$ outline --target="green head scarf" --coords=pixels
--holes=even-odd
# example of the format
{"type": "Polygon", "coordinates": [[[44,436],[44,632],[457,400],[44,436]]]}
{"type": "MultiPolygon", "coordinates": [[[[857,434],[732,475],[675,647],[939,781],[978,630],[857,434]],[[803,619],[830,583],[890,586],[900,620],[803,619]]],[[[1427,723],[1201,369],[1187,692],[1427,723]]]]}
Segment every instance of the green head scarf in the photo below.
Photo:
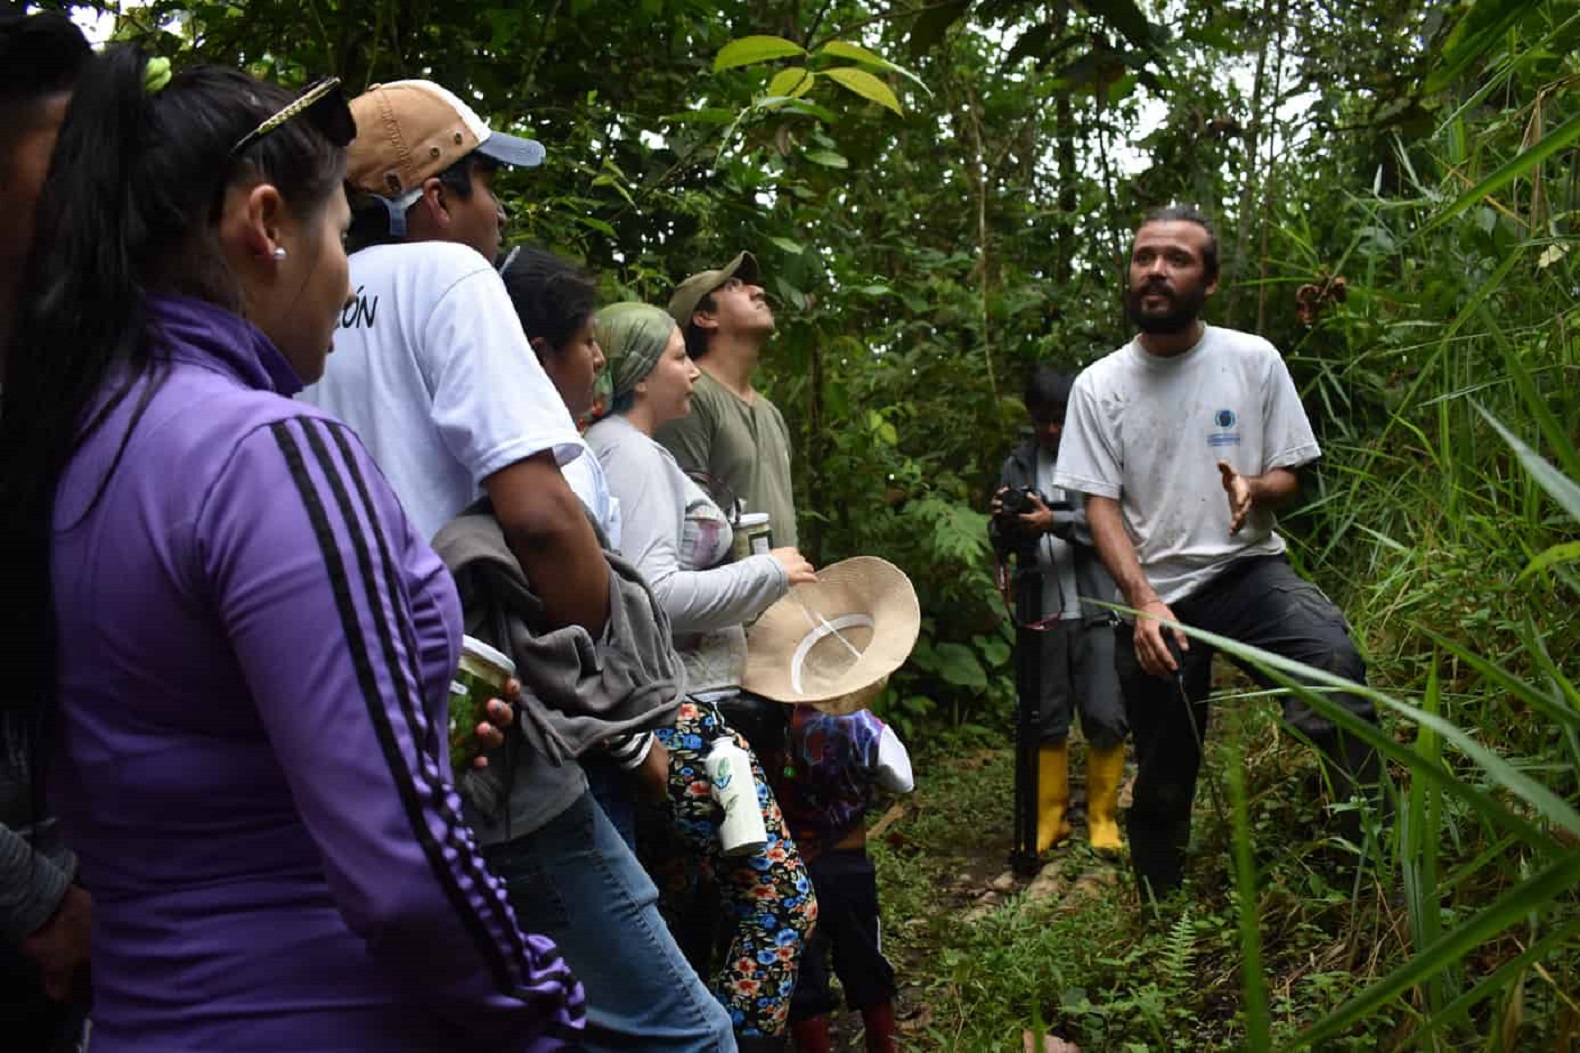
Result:
{"type": "Polygon", "coordinates": [[[596,314],[595,335],[607,362],[605,374],[609,379],[609,406],[631,391],[650,373],[660,360],[676,327],[673,318],[661,308],[638,302],[620,302],[605,307],[596,314]]]}

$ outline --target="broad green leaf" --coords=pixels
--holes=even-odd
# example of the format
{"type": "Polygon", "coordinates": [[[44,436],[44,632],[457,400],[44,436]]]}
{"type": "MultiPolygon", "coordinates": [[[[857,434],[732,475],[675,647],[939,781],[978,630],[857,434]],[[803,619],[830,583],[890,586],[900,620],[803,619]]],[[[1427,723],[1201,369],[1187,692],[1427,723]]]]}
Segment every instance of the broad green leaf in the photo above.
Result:
{"type": "Polygon", "coordinates": [[[849,161],[841,155],[829,150],[811,150],[804,154],[807,160],[825,167],[840,169],[845,169],[849,167],[849,161]]]}
{"type": "Polygon", "coordinates": [[[771,236],[768,240],[783,251],[790,255],[801,255],[804,251],[804,246],[790,239],[777,236],[771,236]]]}
{"type": "Polygon", "coordinates": [[[824,71],[824,75],[832,79],[857,95],[879,104],[902,116],[904,112],[897,98],[887,84],[872,74],[854,67],[840,67],[824,71]]]}
{"type": "Polygon", "coordinates": [[[661,120],[672,123],[696,123],[720,125],[727,125],[736,119],[736,111],[722,108],[701,108],[696,110],[684,111],[663,116],[661,120]]]}
{"type": "Polygon", "coordinates": [[[617,237],[616,231],[609,223],[594,217],[579,214],[571,217],[576,221],[591,229],[611,238],[617,237]]]}
{"type": "Polygon", "coordinates": [[[1136,47],[1152,51],[1156,46],[1156,37],[1163,34],[1163,30],[1153,25],[1134,0],[1083,0],[1082,5],[1092,14],[1110,25],[1136,47]]]}
{"type": "Polygon", "coordinates": [[[1021,60],[1029,56],[1038,58],[1039,65],[1047,60],[1053,52],[1049,45],[1057,27],[1052,21],[1032,26],[1023,31],[1004,59],[1005,66],[1013,66],[1021,60]]]}
{"type": "Polygon", "coordinates": [[[773,96],[782,96],[792,98],[798,98],[807,93],[815,84],[816,74],[802,67],[797,66],[783,69],[773,77],[768,86],[768,95],[773,96]]]}
{"type": "Polygon", "coordinates": [[[946,681],[957,686],[986,690],[988,684],[987,676],[974,653],[967,646],[954,642],[947,642],[938,644],[936,651],[938,674],[946,681]]]}
{"type": "Polygon", "coordinates": [[[815,55],[836,57],[904,76],[930,95],[932,90],[913,72],[865,48],[845,41],[835,40],[828,42],[816,50],[815,55]]]}
{"type": "Polygon", "coordinates": [[[799,309],[805,310],[806,304],[805,294],[783,277],[776,275],[773,280],[776,287],[782,297],[792,303],[799,309]]]}
{"type": "Polygon", "coordinates": [[[950,28],[965,15],[970,5],[970,0],[951,0],[940,4],[922,7],[912,27],[908,43],[909,52],[912,58],[919,58],[938,44],[950,28]]]}
{"type": "Polygon", "coordinates": [[[1555,565],[1580,560],[1580,541],[1555,544],[1535,557],[1519,575],[1521,580],[1546,570],[1555,565]]]}
{"type": "Polygon", "coordinates": [[[1008,663],[1012,654],[1012,650],[1009,644],[1000,637],[988,637],[978,636],[973,641],[979,649],[990,667],[997,668],[1008,663]]]}
{"type": "Polygon", "coordinates": [[[814,117],[826,123],[834,123],[836,119],[832,112],[804,98],[795,98],[786,96],[760,98],[749,108],[764,111],[785,110],[814,117]]]}
{"type": "Polygon", "coordinates": [[[1575,113],[1536,144],[1514,156],[1436,215],[1420,231],[1424,233],[1437,227],[1563,151],[1580,139],[1580,113],[1575,113]]]}
{"type": "Polygon", "coordinates": [[[764,35],[753,35],[730,41],[716,55],[713,66],[714,72],[793,56],[805,55],[805,48],[781,37],[764,35]]]}
{"type": "Polygon", "coordinates": [[[1426,80],[1422,90],[1430,93],[1445,89],[1478,58],[1499,41],[1511,26],[1540,5],[1539,0],[1478,0],[1455,27],[1443,51],[1441,61],[1426,80]]]}

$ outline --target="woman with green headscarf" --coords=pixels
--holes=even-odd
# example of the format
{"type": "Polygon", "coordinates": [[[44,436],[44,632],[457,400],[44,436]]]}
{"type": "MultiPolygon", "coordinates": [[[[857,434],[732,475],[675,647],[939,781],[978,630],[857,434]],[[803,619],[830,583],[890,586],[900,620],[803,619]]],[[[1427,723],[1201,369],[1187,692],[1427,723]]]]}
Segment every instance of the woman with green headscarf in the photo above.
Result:
{"type": "Polygon", "coordinates": [[[716,702],[738,691],[746,660],[745,625],[797,584],[815,580],[812,566],[792,547],[730,561],[733,530],[729,516],[682,471],[672,455],[652,438],[659,426],[689,414],[693,381],[699,376],[674,319],[658,308],[638,303],[617,303],[598,312],[594,332],[607,360],[609,413],[590,427],[584,438],[601,463],[624,517],[620,551],[642,571],[667,614],[689,676],[690,694],[673,727],[655,732],[670,753],[669,820],[659,837],[642,839],[640,853],[661,887],[661,906],[674,919],[702,869],[712,871],[726,904],[723,913],[733,927],[731,944],[718,971],[699,968],[732,1016],[742,1051],[781,1049],[800,953],[816,916],[815,899],[804,866],[755,756],[752,765],[769,840],[752,855],[724,856],[719,838],[720,813],[707,782],[705,759],[715,739],[730,735],[743,750],[751,747],[721,719],[716,702]]]}

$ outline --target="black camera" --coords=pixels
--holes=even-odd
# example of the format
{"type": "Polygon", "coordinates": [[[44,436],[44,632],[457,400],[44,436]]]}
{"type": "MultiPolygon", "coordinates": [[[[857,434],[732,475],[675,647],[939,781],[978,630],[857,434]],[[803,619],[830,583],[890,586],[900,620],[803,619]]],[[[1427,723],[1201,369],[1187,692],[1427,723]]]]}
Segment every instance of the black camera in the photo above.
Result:
{"type": "Polygon", "coordinates": [[[1035,511],[1033,496],[1047,504],[1040,494],[1030,487],[1008,488],[1000,496],[1000,517],[1012,518],[1035,511]]]}

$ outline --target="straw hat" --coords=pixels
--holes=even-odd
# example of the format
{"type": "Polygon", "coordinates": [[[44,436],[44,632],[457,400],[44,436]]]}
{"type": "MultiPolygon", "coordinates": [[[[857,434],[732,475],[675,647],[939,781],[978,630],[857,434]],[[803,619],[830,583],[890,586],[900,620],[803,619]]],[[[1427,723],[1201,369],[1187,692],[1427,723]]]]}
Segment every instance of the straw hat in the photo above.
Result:
{"type": "Polygon", "coordinates": [[[855,557],[819,570],[817,582],[800,585],[768,609],[749,630],[747,665],[741,686],[746,690],[780,702],[813,704],[825,711],[842,715],[864,707],[881,691],[889,675],[908,659],[920,630],[920,609],[912,583],[900,569],[877,557],[855,557]]]}

